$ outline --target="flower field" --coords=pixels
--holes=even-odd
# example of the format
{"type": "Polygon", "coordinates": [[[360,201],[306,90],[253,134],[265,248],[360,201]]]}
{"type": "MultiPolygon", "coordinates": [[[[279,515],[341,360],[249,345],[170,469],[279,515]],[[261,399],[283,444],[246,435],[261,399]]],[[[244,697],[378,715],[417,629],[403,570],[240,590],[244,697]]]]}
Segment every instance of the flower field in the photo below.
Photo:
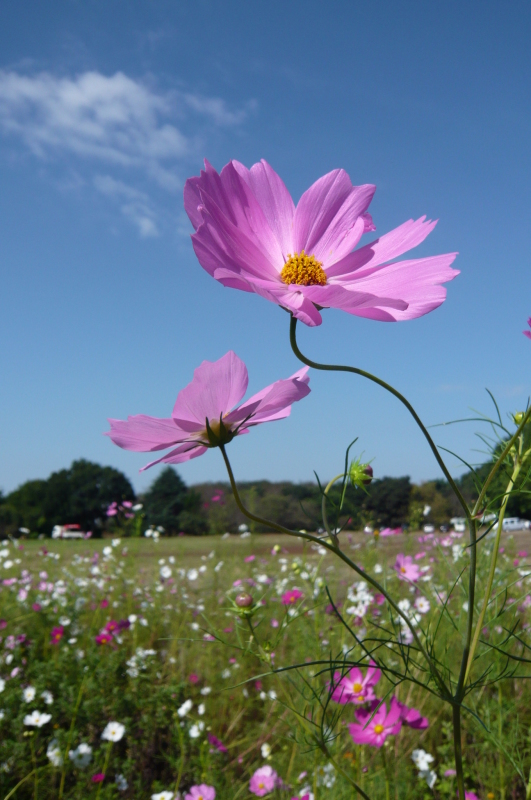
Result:
{"type": "MultiPolygon", "coordinates": [[[[456,797],[450,711],[414,682],[393,681],[393,664],[406,654],[415,662],[410,630],[374,589],[347,570],[324,548],[283,535],[105,540],[76,542],[4,542],[1,549],[0,798],[132,798],[225,800],[261,796],[342,800],[353,796],[351,777],[371,797],[456,797]],[[377,666],[384,650],[387,667],[384,674],[377,666]]],[[[492,598],[482,635],[489,646],[474,669],[504,678],[492,686],[487,678],[464,717],[463,747],[466,758],[466,781],[469,798],[525,797],[531,763],[515,758],[516,746],[527,756],[531,708],[524,640],[531,602],[530,534],[526,531],[505,539],[498,563],[497,582],[510,590],[492,598]],[[507,646],[523,660],[509,662],[503,654],[507,646]],[[517,622],[519,638],[504,644],[517,622]]],[[[344,550],[392,592],[424,641],[435,637],[440,648],[460,631],[466,616],[465,592],[448,577],[467,566],[468,554],[461,534],[372,536],[342,533],[344,550]]],[[[491,544],[485,539],[479,555],[479,587],[484,576],[491,544]]]]}

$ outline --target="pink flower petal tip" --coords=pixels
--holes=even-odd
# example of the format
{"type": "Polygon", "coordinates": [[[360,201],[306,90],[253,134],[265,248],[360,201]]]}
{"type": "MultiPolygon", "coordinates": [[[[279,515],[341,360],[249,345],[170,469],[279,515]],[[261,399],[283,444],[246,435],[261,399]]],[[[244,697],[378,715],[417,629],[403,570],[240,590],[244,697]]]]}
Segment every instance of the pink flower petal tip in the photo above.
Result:
{"type": "Polygon", "coordinates": [[[337,169],[321,177],[304,193],[296,207],[282,179],[265,160],[248,168],[236,161],[231,161],[218,173],[207,161],[200,176],[187,179],[184,190],[184,205],[195,231],[192,237],[195,252],[202,267],[224,286],[255,293],[283,307],[308,326],[321,325],[320,308],[334,307],[355,315],[381,321],[400,321],[419,317],[435,309],[445,300],[446,291],[441,285],[453,279],[459,272],[451,267],[457,253],[400,261],[396,259],[425,240],[437,223],[422,218],[408,221],[370,243],[355,249],[364,233],[376,230],[368,209],[376,188],[370,184],[354,186],[345,170],[337,169]]]}

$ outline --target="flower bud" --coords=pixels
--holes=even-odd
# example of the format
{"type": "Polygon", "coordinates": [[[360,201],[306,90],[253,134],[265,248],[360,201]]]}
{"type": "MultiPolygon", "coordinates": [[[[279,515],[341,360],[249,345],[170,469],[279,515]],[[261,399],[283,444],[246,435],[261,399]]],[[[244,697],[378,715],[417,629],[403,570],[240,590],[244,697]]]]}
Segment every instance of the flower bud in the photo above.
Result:
{"type": "Polygon", "coordinates": [[[353,486],[355,487],[362,488],[372,482],[373,476],[373,469],[369,463],[363,463],[358,459],[350,464],[348,475],[353,486]]]}
{"type": "Polygon", "coordinates": [[[367,476],[366,480],[362,480],[363,485],[368,485],[372,482],[373,476],[373,470],[369,463],[364,467],[364,471],[367,476]]]}
{"type": "Polygon", "coordinates": [[[235,603],[239,608],[246,609],[250,608],[254,602],[253,598],[250,594],[246,592],[241,592],[243,593],[238,594],[235,599],[235,603]]]}
{"type": "Polygon", "coordinates": [[[513,418],[516,425],[520,425],[521,424],[523,420],[525,415],[524,412],[518,412],[513,415],[513,418]]]}

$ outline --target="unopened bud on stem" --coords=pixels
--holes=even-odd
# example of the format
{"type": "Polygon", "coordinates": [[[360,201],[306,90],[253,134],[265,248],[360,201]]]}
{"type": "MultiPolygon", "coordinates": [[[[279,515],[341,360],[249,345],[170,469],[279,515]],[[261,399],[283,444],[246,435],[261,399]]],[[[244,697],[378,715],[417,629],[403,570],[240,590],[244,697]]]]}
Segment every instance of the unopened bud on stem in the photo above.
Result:
{"type": "Polygon", "coordinates": [[[238,594],[235,599],[235,603],[239,608],[246,609],[250,608],[254,602],[253,598],[250,594],[246,592],[241,592],[243,593],[238,594]]]}

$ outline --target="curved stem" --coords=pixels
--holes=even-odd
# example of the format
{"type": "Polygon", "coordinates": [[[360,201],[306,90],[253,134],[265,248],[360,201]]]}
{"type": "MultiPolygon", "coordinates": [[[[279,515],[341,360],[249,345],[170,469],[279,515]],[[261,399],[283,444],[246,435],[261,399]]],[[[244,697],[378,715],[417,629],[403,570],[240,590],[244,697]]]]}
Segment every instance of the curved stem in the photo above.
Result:
{"type": "Polygon", "coordinates": [[[323,523],[325,529],[331,538],[333,538],[337,545],[337,535],[331,531],[328,521],[326,502],[328,493],[331,488],[336,481],[344,477],[344,473],[340,473],[331,480],[327,485],[323,492],[321,507],[323,523]]]}
{"type": "Polygon", "coordinates": [[[377,384],[392,394],[407,408],[426,439],[439,465],[460,503],[467,519],[470,519],[470,511],[464,498],[448,470],[448,469],[429,433],[414,408],[402,394],[388,383],[366,371],[356,367],[337,365],[322,364],[311,360],[302,354],[296,340],[296,331],[297,319],[291,314],[290,327],[290,342],[293,352],[301,362],[315,369],[329,371],[347,372],[360,375],[377,384]]]}
{"type": "Polygon", "coordinates": [[[266,519],[260,517],[252,513],[245,508],[239,495],[231,465],[226,452],[224,445],[219,445],[226,467],[234,498],[240,511],[251,520],[284,534],[308,540],[328,550],[333,553],[385,597],[391,607],[405,623],[411,632],[416,645],[426,661],[444,699],[450,701],[451,696],[442,676],[421,641],[415,628],[410,620],[391,597],[383,586],[354,562],[338,547],[309,534],[291,530],[266,519]]]}

